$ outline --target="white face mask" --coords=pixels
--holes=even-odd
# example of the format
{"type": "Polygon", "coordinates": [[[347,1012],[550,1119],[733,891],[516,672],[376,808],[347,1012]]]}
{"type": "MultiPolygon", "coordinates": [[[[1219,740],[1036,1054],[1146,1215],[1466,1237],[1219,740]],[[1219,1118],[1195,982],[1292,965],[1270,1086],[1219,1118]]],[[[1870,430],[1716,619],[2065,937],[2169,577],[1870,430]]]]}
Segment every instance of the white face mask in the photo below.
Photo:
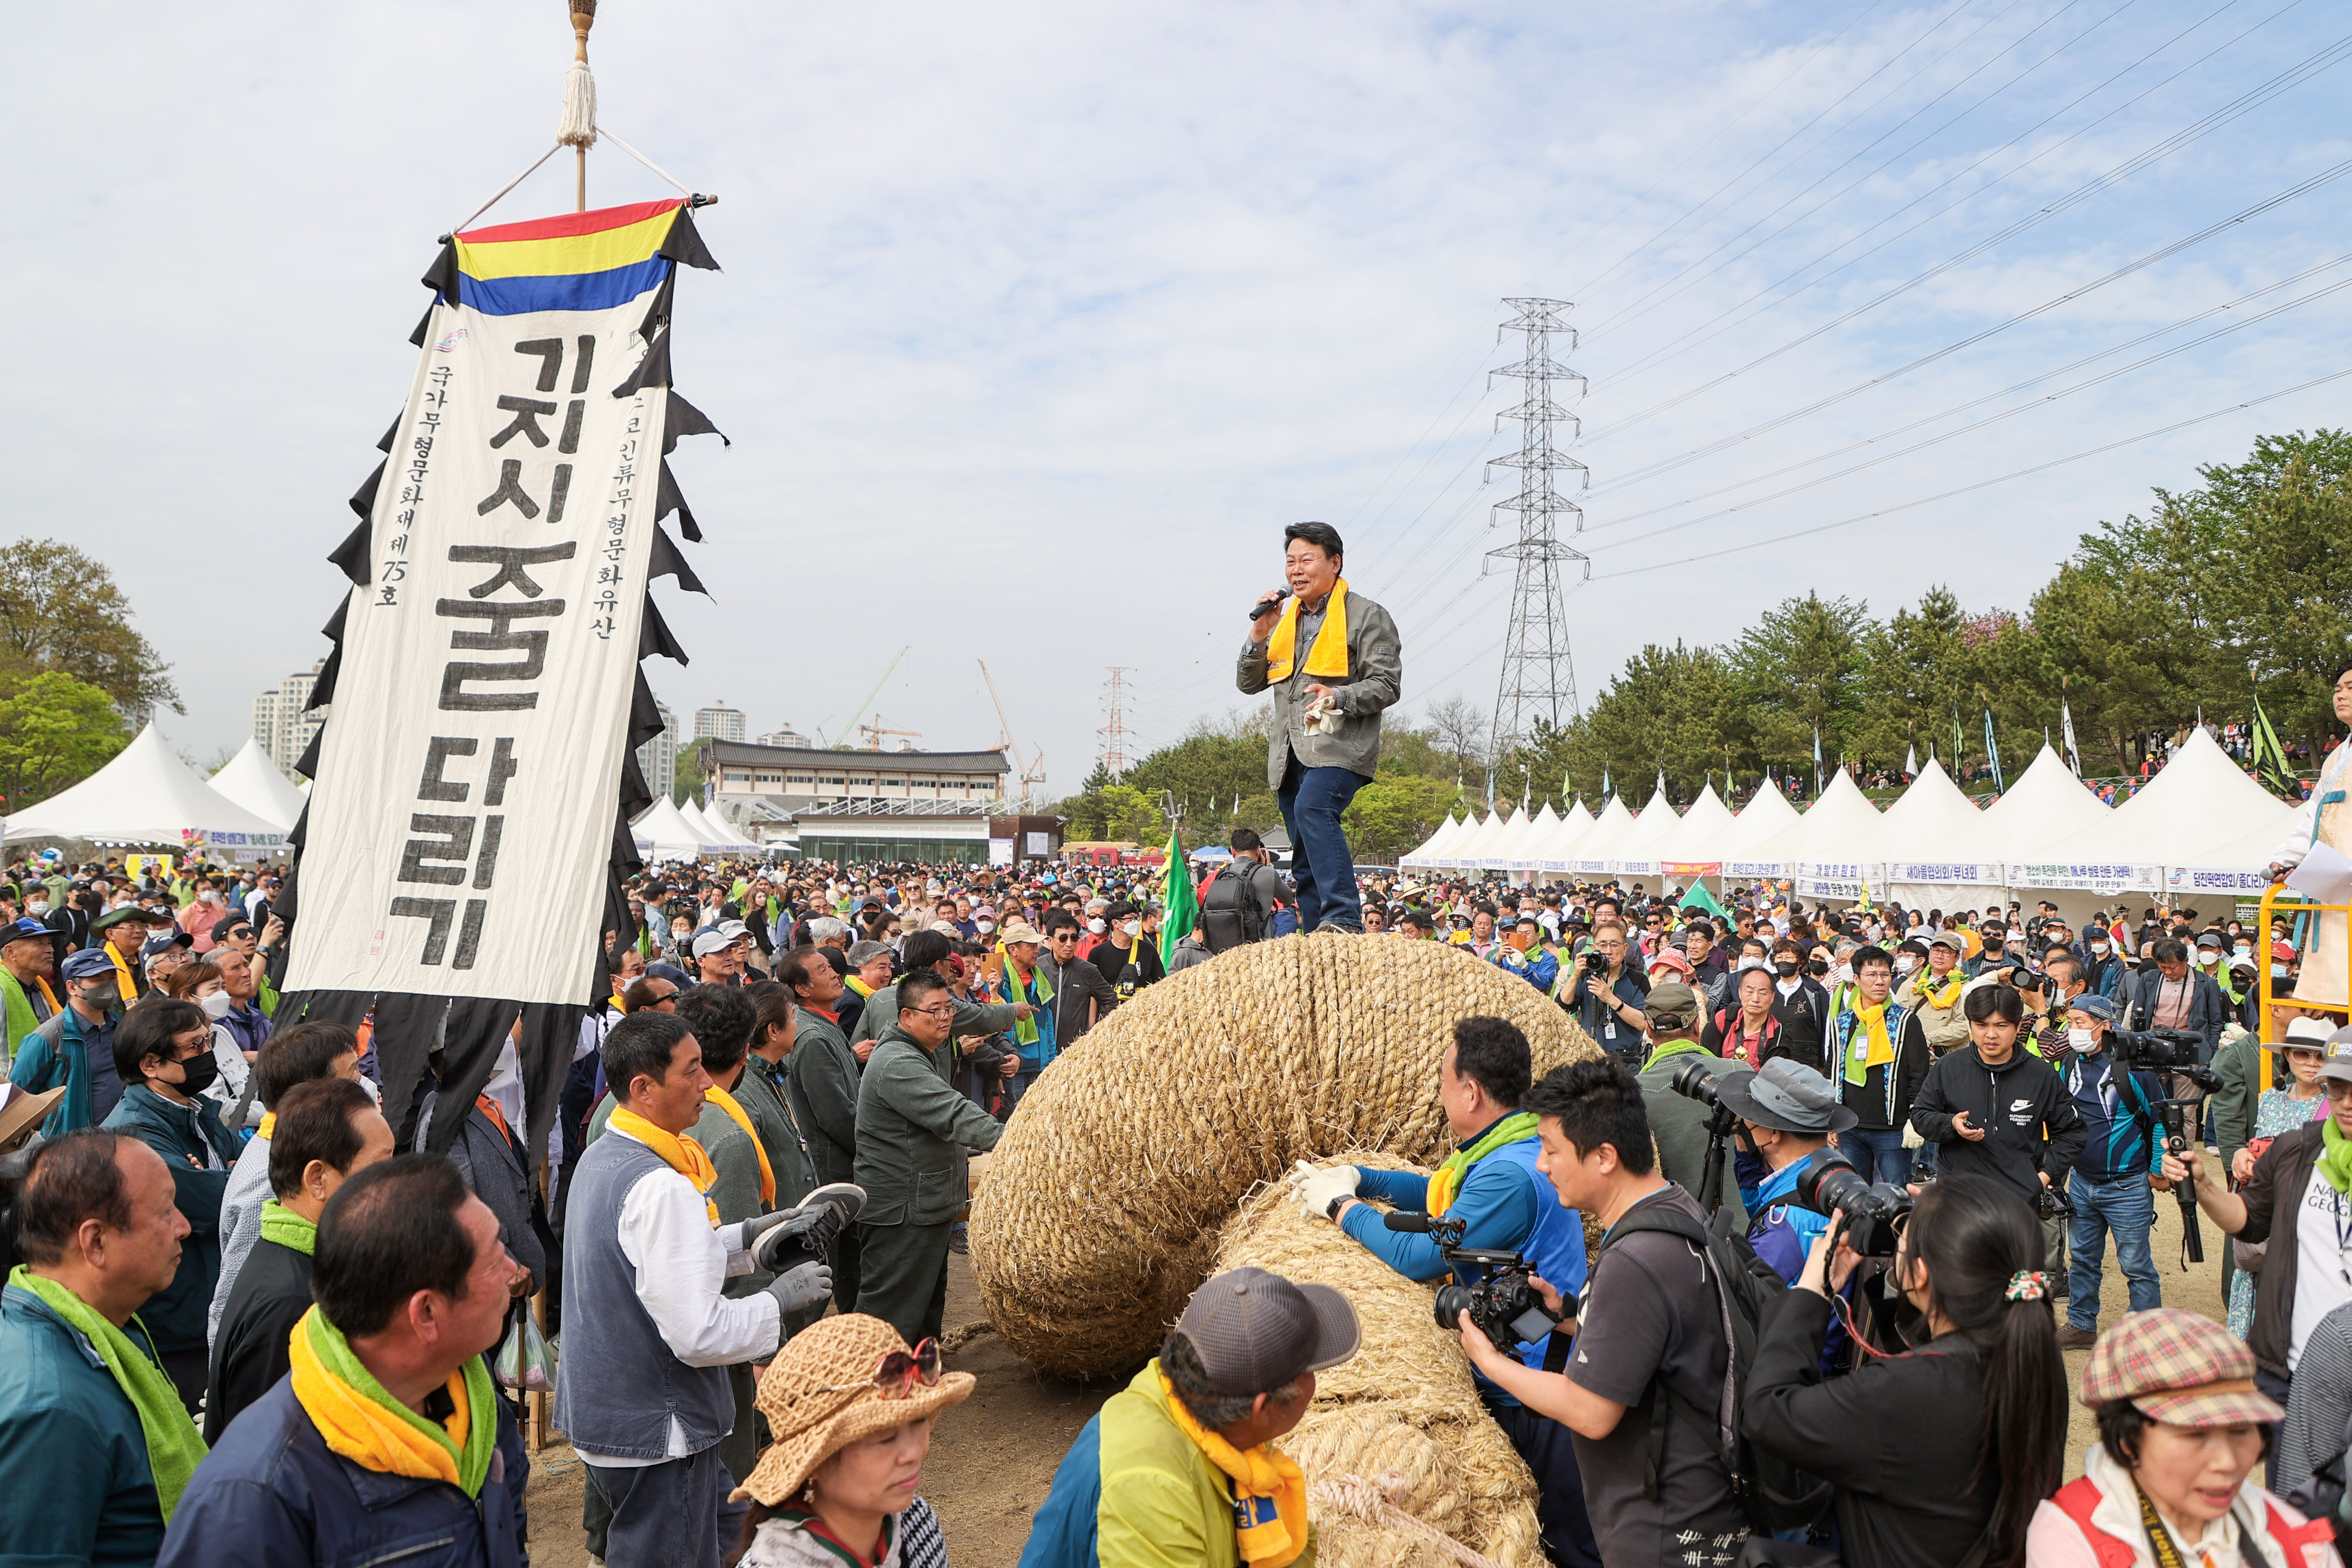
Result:
{"type": "Polygon", "coordinates": [[[974,924],[977,931],[983,933],[991,931],[995,928],[995,922],[990,919],[982,918],[975,920],[974,924]]]}
{"type": "Polygon", "coordinates": [[[1740,960],[1738,967],[1743,971],[1766,968],[1765,960],[1750,953],[1740,960]]]}
{"type": "Polygon", "coordinates": [[[217,903],[219,895],[215,892],[206,889],[199,893],[199,900],[207,904],[217,903]]]}
{"type": "Polygon", "coordinates": [[[2251,944],[2239,944],[2234,951],[2234,956],[2241,958],[2250,958],[2253,955],[2251,944]]]}
{"type": "Polygon", "coordinates": [[[1139,934],[1141,929],[1139,921],[1130,921],[1124,923],[1122,927],[1123,932],[1132,938],[1139,934]]]}
{"type": "Polygon", "coordinates": [[[47,900],[29,900],[26,907],[28,912],[36,917],[45,914],[48,909],[47,900]]]}
{"type": "Polygon", "coordinates": [[[2095,1050],[2096,1043],[2094,1032],[2087,1027],[2071,1026],[2066,1030],[2069,1046],[2077,1052],[2087,1053],[2095,1050]]]}
{"type": "Polygon", "coordinates": [[[1917,961],[1915,956],[1906,953],[1895,956],[1894,967],[1898,974],[1908,974],[1917,967],[1917,961]]]}
{"type": "Polygon", "coordinates": [[[2216,950],[2201,948],[2197,951],[2196,961],[2200,965],[2210,967],[2219,963],[2220,954],[2216,950]]]}
{"type": "Polygon", "coordinates": [[[1108,929],[1104,919],[1097,918],[1088,921],[1087,930],[1093,934],[1101,934],[1108,929]]]}
{"type": "Polygon", "coordinates": [[[235,1005],[234,999],[224,990],[214,992],[200,998],[199,1005],[208,1018],[216,1022],[226,1017],[235,1005]]]}
{"type": "Polygon", "coordinates": [[[2095,956],[2105,956],[2110,950],[2109,944],[2103,942],[2092,942],[2090,946],[2090,952],[2095,956]]]}

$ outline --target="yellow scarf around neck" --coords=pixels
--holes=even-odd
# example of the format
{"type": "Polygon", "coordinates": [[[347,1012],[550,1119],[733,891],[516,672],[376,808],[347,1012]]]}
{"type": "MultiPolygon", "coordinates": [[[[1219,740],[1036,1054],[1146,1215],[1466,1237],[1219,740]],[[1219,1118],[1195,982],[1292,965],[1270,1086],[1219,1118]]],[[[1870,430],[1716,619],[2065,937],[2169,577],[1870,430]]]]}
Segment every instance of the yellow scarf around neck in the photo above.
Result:
{"type": "Polygon", "coordinates": [[[258,1136],[264,1142],[273,1139],[278,1114],[273,1110],[265,1112],[258,1129],[258,1136]]]}
{"type": "Polygon", "coordinates": [[[627,1107],[615,1108],[608,1125],[613,1130],[627,1133],[647,1145],[674,1170],[686,1177],[698,1194],[704,1194],[709,1222],[715,1228],[720,1222],[719,1211],[708,1196],[718,1174],[707,1152],[696,1142],[667,1132],[627,1107]]]}
{"type": "Polygon", "coordinates": [[[1156,1373],[1172,1421],[1229,1479],[1234,1499],[1238,1553],[1251,1568],[1284,1568],[1302,1555],[1308,1542],[1309,1523],[1303,1471],[1297,1464],[1268,1443],[1241,1451],[1217,1433],[1202,1426],[1186,1407],[1164,1373],[1156,1373]]]}
{"type": "Polygon", "coordinates": [[[771,1162],[750,1117],[730,1091],[714,1084],[705,1093],[706,1101],[719,1107],[749,1137],[758,1156],[761,1172],[761,1193],[763,1205],[772,1206],[776,1193],[776,1183],[771,1162]]]}
{"type": "Polygon", "coordinates": [[[1957,965],[1948,974],[1947,982],[1940,991],[1932,989],[1935,984],[1932,973],[1923,977],[1918,994],[1923,1005],[1939,1011],[1948,1010],[1957,1002],[1965,984],[1965,977],[1957,965]]]}
{"type": "Polygon", "coordinates": [[[1843,1077],[1848,1083],[1862,1084],[1870,1068],[1893,1063],[1895,1054],[1885,1020],[1886,1003],[1883,1002],[1874,1007],[1863,1006],[1857,1000],[1853,1008],[1858,1026],[1848,1049],[1843,1077]]]}
{"type": "Polygon", "coordinates": [[[361,1363],[345,1339],[313,1306],[289,1334],[289,1373],[293,1394],[331,1451],[373,1472],[443,1481],[479,1499],[498,1435],[490,1378],[478,1355],[450,1375],[446,1386],[455,1408],[446,1423],[434,1422],[395,1401],[361,1363]]]}
{"type": "MultiPolygon", "coordinates": [[[[1349,674],[1346,603],[1348,589],[1344,577],[1338,579],[1327,601],[1324,618],[1306,658],[1305,672],[1310,676],[1345,678],[1349,674]]],[[[1267,678],[1270,682],[1287,679],[1293,672],[1300,605],[1295,595],[1286,604],[1267,644],[1267,678]]]]}

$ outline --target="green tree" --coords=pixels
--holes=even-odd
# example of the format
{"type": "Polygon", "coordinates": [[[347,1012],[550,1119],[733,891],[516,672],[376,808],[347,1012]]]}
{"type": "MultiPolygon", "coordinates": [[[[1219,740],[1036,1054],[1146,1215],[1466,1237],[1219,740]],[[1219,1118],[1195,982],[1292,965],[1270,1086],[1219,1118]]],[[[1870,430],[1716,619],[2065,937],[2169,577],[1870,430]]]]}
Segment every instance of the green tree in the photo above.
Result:
{"type": "Polygon", "coordinates": [[[0,791],[5,791],[6,811],[16,812],[88,777],[125,747],[132,737],[110,692],[64,673],[49,672],[16,683],[0,700],[0,791]]]}
{"type": "Polygon", "coordinates": [[[156,650],[131,626],[131,607],[106,567],[77,549],[58,541],[20,539],[0,549],[0,646],[14,661],[34,672],[58,672],[100,689],[126,717],[139,721],[158,706],[183,712],[176,689],[156,650]]]}
{"type": "Polygon", "coordinates": [[[1746,689],[1717,650],[1677,643],[1670,648],[1654,643],[1632,658],[1576,728],[1575,737],[1554,757],[1581,779],[1600,780],[1606,771],[1619,792],[1638,801],[1646,798],[1648,778],[1663,770],[1673,792],[1685,799],[1696,794],[1710,773],[1725,769],[1727,749],[1734,766],[1753,767],[1756,754],[1746,689]]]}
{"type": "MultiPolygon", "coordinates": [[[[1957,770],[1966,758],[1952,756],[1952,716],[1958,713],[1964,735],[1980,736],[1979,662],[1969,638],[1969,620],[1954,594],[1940,584],[1924,595],[1916,609],[1900,609],[1885,625],[1870,626],[1862,637],[1855,724],[1840,752],[1824,737],[1824,761],[1832,763],[1842,753],[1871,766],[1896,766],[1915,743],[1924,759],[1932,742],[1948,767],[1957,770]]],[[[1973,749],[1980,760],[1981,742],[1973,749]]]]}
{"type": "Polygon", "coordinates": [[[1461,795],[1452,783],[1409,773],[1391,773],[1360,788],[1342,818],[1353,854],[1371,864],[1392,864],[1397,857],[1423,843],[1461,803],[1461,795]]]}
{"type": "Polygon", "coordinates": [[[1825,601],[1816,593],[1789,599],[1767,612],[1726,654],[1745,689],[1757,760],[1787,765],[1810,764],[1814,733],[1818,732],[1825,759],[1840,756],[1859,705],[1858,678],[1864,662],[1864,638],[1870,624],[1865,605],[1842,597],[1825,601]]]}
{"type": "Polygon", "coordinates": [[[707,776],[707,761],[710,737],[700,737],[677,751],[675,763],[673,800],[679,805],[699,800],[707,776]]]}

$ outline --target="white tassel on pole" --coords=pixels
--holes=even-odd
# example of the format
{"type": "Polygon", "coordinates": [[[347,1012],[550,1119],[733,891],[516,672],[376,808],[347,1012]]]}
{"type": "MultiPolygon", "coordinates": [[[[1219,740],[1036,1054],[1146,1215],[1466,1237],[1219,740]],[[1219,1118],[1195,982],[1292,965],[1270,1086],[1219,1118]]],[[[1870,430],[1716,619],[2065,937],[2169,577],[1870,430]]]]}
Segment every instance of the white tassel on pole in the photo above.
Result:
{"type": "Polygon", "coordinates": [[[596,0],[566,0],[576,39],[575,58],[567,73],[562,110],[557,135],[557,144],[573,146],[576,156],[576,210],[586,211],[585,176],[587,151],[597,141],[595,92],[587,56],[588,37],[594,19],[596,0]]]}

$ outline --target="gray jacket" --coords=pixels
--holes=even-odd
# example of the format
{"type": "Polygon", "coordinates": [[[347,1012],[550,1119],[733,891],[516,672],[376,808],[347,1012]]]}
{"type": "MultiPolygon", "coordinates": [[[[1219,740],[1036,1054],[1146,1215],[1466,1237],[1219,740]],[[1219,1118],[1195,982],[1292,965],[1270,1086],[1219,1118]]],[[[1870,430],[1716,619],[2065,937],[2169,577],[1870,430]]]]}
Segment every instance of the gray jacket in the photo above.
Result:
{"type": "MultiPolygon", "coordinates": [[[[532,1222],[531,1184],[514,1145],[477,1106],[467,1106],[465,1119],[447,1151],[447,1157],[456,1164],[468,1190],[479,1198],[499,1222],[500,1240],[516,1262],[531,1271],[533,1291],[547,1284],[547,1258],[532,1222]]],[[[429,1093],[420,1117],[414,1148],[424,1151],[437,1105],[438,1092],[429,1093]]]]}
{"type": "Polygon", "coordinates": [[[1271,689],[1275,695],[1275,721],[1269,742],[1268,784],[1279,790],[1289,754],[1295,751],[1303,767],[1340,767],[1369,779],[1376,773],[1380,750],[1380,713],[1398,700],[1401,686],[1401,644],[1396,626],[1387,610],[1351,589],[1346,598],[1349,676],[1313,678],[1305,673],[1308,651],[1323,618],[1300,607],[1293,673],[1278,685],[1268,682],[1266,642],[1246,641],[1236,662],[1237,689],[1251,696],[1271,689]],[[1339,711],[1346,717],[1336,735],[1308,734],[1303,728],[1307,685],[1317,683],[1334,689],[1339,711]]]}

